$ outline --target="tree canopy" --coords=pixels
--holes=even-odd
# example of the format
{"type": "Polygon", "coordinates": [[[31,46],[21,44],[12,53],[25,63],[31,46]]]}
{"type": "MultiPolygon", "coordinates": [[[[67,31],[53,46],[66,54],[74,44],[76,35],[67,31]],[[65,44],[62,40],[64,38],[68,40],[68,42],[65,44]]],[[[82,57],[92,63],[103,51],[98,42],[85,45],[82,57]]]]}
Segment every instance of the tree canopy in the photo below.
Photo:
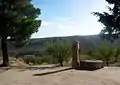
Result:
{"type": "Polygon", "coordinates": [[[65,43],[61,43],[57,42],[56,43],[52,42],[48,42],[47,44],[46,42],[46,50],[48,54],[52,56],[55,61],[56,59],[58,63],[62,66],[63,66],[63,62],[65,61],[68,62],[70,58],[71,54],[71,44],[67,43],[63,42],[65,43]]]}
{"type": "Polygon", "coordinates": [[[113,62],[115,57],[113,57],[116,55],[116,59],[117,59],[117,58],[119,54],[119,53],[116,52],[118,51],[117,50],[112,44],[104,43],[106,44],[102,44],[94,49],[90,51],[89,55],[90,55],[92,59],[103,60],[106,65],[109,65],[110,62],[113,62]],[[116,54],[117,53],[117,56],[116,54]]]}
{"type": "Polygon", "coordinates": [[[16,45],[20,45],[27,42],[29,39],[32,33],[37,32],[39,27],[40,27],[41,23],[41,20],[37,20],[37,16],[38,17],[40,13],[40,9],[39,8],[35,8],[31,2],[31,0],[0,0],[0,23],[1,21],[0,25],[1,29],[0,27],[0,36],[2,39],[2,44],[3,58],[3,63],[6,64],[7,64],[8,60],[7,49],[7,38],[9,37],[12,41],[16,42],[16,45]],[[4,61],[7,60],[6,63],[4,61]],[[17,44],[20,43],[22,44],[17,44]]]}
{"type": "Polygon", "coordinates": [[[120,0],[105,0],[107,1],[109,5],[108,8],[109,12],[105,12],[101,13],[97,12],[93,12],[93,15],[97,16],[98,17],[99,17],[98,21],[102,23],[104,27],[103,28],[101,32],[102,33],[100,33],[103,38],[107,39],[112,42],[116,39],[119,38],[120,30],[120,0]]]}

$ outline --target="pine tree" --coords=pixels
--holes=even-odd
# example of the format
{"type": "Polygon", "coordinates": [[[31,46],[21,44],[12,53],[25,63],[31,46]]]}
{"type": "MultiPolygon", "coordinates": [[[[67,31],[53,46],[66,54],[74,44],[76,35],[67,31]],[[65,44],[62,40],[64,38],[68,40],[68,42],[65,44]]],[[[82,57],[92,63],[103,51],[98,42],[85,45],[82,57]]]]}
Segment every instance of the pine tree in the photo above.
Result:
{"type": "Polygon", "coordinates": [[[101,34],[102,37],[109,40],[109,41],[114,42],[114,40],[119,38],[120,30],[120,0],[105,0],[107,1],[109,5],[108,8],[109,12],[105,12],[101,13],[97,12],[93,12],[94,15],[100,18],[97,20],[102,23],[104,27],[103,28],[100,34],[101,34]],[[110,6],[111,5],[113,6],[110,6]]]}
{"type": "Polygon", "coordinates": [[[0,31],[1,43],[3,58],[3,66],[8,66],[9,64],[9,59],[7,51],[7,38],[10,37],[10,40],[15,41],[13,42],[19,43],[24,42],[24,43],[28,42],[29,39],[32,33],[37,32],[37,31],[41,24],[41,20],[38,20],[36,19],[40,13],[40,9],[34,7],[32,3],[31,5],[31,0],[0,0],[0,28],[1,26],[0,31]]]}

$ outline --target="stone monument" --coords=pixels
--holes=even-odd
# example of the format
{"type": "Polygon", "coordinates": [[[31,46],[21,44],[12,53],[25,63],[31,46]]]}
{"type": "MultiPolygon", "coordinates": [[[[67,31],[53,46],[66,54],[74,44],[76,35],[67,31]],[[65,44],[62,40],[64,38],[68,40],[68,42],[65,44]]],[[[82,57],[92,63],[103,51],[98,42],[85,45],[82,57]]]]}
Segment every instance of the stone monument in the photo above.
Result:
{"type": "Polygon", "coordinates": [[[80,57],[79,59],[80,53],[80,48],[79,41],[75,41],[74,43],[73,41],[72,50],[72,68],[75,69],[79,69],[80,65],[79,63],[80,61],[80,57]]]}
{"type": "Polygon", "coordinates": [[[72,67],[73,69],[77,69],[90,70],[94,70],[99,69],[104,67],[104,64],[102,60],[82,60],[84,61],[80,60],[80,50],[81,52],[80,46],[80,42],[79,41],[75,41],[74,43],[73,41],[72,50],[72,67]]]}

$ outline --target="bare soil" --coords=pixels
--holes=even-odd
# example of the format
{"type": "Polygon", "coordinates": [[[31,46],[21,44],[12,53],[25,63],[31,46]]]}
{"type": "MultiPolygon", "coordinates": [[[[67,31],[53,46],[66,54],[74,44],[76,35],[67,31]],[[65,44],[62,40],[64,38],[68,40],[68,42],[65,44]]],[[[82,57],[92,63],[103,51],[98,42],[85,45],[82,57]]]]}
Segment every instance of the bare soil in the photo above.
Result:
{"type": "Polygon", "coordinates": [[[105,68],[94,71],[90,71],[76,70],[72,70],[74,69],[68,70],[68,69],[64,71],[62,70],[67,68],[65,67],[56,67],[58,68],[46,69],[37,69],[33,70],[35,69],[30,70],[22,69],[6,69],[8,70],[4,69],[0,69],[0,85],[120,85],[120,68],[116,67],[105,67],[105,68]]]}

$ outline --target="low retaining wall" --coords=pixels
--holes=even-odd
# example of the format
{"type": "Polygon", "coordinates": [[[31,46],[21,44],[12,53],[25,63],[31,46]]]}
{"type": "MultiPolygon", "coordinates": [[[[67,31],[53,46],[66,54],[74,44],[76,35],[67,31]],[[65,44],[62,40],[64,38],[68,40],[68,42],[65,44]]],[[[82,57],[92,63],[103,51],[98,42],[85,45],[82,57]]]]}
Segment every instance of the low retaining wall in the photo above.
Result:
{"type": "Polygon", "coordinates": [[[97,60],[86,60],[84,61],[80,61],[80,69],[85,70],[96,70],[104,67],[104,65],[103,61],[97,60]]]}

